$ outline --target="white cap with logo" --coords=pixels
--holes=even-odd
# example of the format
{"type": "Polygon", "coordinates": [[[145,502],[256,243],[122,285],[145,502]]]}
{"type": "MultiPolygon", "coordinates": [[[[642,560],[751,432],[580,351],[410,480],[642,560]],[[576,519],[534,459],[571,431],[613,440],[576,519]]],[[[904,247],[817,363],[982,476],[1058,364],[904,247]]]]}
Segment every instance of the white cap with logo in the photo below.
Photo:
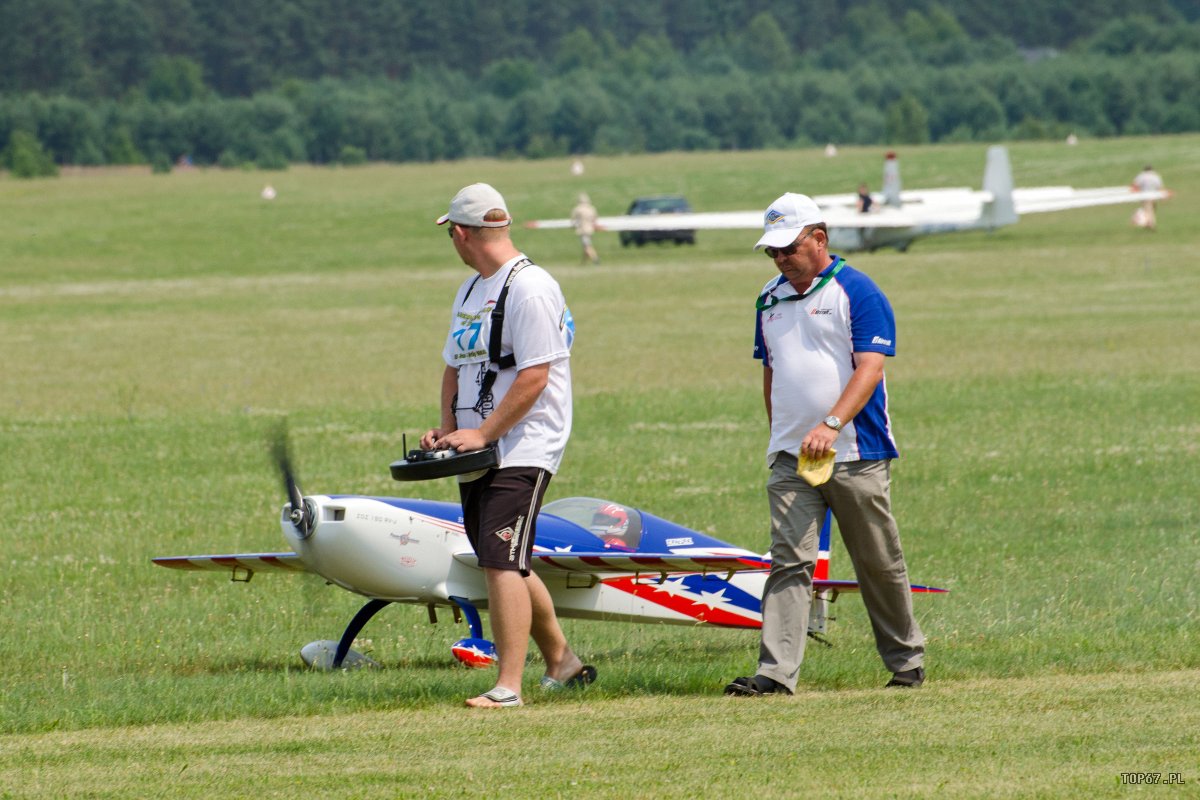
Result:
{"type": "Polygon", "coordinates": [[[764,213],[764,233],[755,246],[755,250],[765,247],[782,248],[794,242],[805,227],[824,221],[823,213],[817,204],[808,196],[789,192],[784,194],[772,203],[764,213]]]}
{"type": "Polygon", "coordinates": [[[465,187],[458,192],[451,202],[448,212],[437,219],[435,224],[442,225],[449,222],[467,226],[496,228],[511,225],[511,218],[502,195],[490,185],[483,183],[477,183],[465,187]],[[505,219],[497,221],[485,220],[486,215],[492,210],[502,210],[505,214],[505,219]]]}

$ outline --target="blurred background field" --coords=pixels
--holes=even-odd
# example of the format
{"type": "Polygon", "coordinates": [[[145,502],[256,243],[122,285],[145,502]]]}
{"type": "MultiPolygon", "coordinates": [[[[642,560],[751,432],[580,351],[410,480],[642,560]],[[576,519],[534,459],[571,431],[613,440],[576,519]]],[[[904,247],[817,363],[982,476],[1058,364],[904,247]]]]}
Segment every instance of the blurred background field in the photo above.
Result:
{"type": "MultiPolygon", "coordinates": [[[[455,706],[491,676],[455,668],[447,648],[466,628],[428,624],[424,608],[390,607],[363,631],[364,645],[386,670],[333,676],[302,671],[297,650],[311,639],[336,638],[360,599],[308,577],[260,575],[248,584],[157,569],[155,555],[283,550],[276,517],[284,496],[265,444],[278,419],[287,418],[304,488],[311,492],[455,497],[449,481],[402,487],[387,476],[402,443],[435,422],[441,346],[451,294],[466,273],[433,221],[460,185],[484,179],[504,192],[517,221],[565,215],[582,189],[605,214],[620,213],[635,195],[682,192],[697,210],[761,209],[783,191],[843,192],[866,180],[876,189],[884,149],[859,147],[827,160],[818,150],[584,158],[585,174],[572,176],[567,159],[244,171],[66,171],[58,181],[0,181],[0,494],[7,507],[0,533],[5,689],[0,696],[0,733],[455,706]],[[259,198],[268,181],[277,199],[259,198]]],[[[1017,185],[1126,183],[1149,161],[1177,194],[1160,208],[1157,234],[1132,228],[1128,206],[1029,217],[1010,229],[918,241],[911,250],[851,256],[888,292],[899,318],[899,356],[887,364],[892,412],[902,455],[894,470],[894,500],[913,580],[954,589],[950,596],[917,598],[933,683],[1200,669],[1200,517],[1195,498],[1200,479],[1200,275],[1195,221],[1200,210],[1199,136],[1010,145],[1017,185]]],[[[597,236],[602,266],[580,266],[577,239],[569,232],[515,230],[516,243],[559,278],[577,321],[575,434],[547,499],[579,494],[614,498],[761,552],[767,549],[760,369],[751,358],[753,297],[775,268],[751,249],[753,232],[700,232],[697,246],[620,249],[613,234],[597,236]]],[[[633,698],[711,697],[755,662],[756,633],[567,621],[568,635],[603,675],[588,697],[616,712],[633,698]]],[[[829,694],[870,689],[884,682],[860,600],[847,596],[836,603],[832,650],[812,646],[801,676],[803,690],[829,694]]],[[[900,152],[906,187],[979,186],[984,147],[937,144],[900,152]]],[[[836,577],[851,574],[840,547],[833,556],[836,577]]]]}

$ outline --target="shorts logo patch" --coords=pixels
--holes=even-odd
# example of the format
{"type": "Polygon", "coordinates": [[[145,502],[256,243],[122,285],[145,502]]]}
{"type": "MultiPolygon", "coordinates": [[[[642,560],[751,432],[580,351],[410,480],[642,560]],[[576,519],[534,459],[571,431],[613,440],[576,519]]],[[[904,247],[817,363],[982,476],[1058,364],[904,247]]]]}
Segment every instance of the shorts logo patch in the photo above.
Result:
{"type": "Polygon", "coordinates": [[[505,541],[509,541],[509,549],[508,558],[509,562],[513,562],[517,560],[516,555],[521,546],[521,540],[525,517],[520,515],[516,521],[515,529],[511,529],[511,537],[505,541]]]}
{"type": "Polygon", "coordinates": [[[510,527],[495,532],[495,535],[505,542],[511,542],[516,534],[513,529],[510,527]]]}

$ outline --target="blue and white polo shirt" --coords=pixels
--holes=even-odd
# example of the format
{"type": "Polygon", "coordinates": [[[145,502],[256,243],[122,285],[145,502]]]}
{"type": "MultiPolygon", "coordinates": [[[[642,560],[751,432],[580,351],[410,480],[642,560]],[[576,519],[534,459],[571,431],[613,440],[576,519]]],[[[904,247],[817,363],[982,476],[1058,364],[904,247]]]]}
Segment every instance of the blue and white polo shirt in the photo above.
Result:
{"type": "MultiPolygon", "coordinates": [[[[854,352],[877,352],[894,357],[896,337],[894,313],[885,295],[867,275],[843,263],[841,269],[814,294],[795,301],[783,300],[799,294],[782,274],[764,286],[756,327],[755,356],[772,370],[771,400],[772,423],[767,455],[768,465],[780,451],[798,455],[803,437],[829,414],[854,372],[854,352]]],[[[861,412],[846,424],[835,445],[837,462],[896,458],[899,454],[891,432],[885,380],[881,380],[861,412]]],[[[814,279],[814,286],[837,267],[841,257],[834,256],[831,264],[814,279]]]]}

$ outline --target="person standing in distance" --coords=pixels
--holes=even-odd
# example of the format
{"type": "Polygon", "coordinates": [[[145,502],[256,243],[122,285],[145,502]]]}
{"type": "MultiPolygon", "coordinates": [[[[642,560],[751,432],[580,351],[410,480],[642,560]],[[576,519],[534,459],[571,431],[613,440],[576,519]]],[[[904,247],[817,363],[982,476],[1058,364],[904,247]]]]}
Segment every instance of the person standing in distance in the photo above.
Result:
{"type": "Polygon", "coordinates": [[[870,278],[828,251],[828,233],[820,208],[807,196],[787,192],[770,205],[764,216],[764,234],[754,248],[763,248],[781,274],[768,282],[758,300],[755,357],[763,362],[763,393],[770,430],[767,489],[771,519],[771,566],[762,601],[762,636],[757,671],[753,676],[737,678],[725,687],[726,694],[746,696],[794,692],[805,648],[820,527],[831,508],[859,582],[881,659],[893,675],[887,686],[918,687],[924,680],[924,637],[913,615],[910,586],[896,523],[890,508],[890,460],[899,456],[891,432],[884,375],[884,359],[895,354],[895,317],[886,297],[870,278]],[[820,459],[836,451],[831,477],[815,486],[798,475],[798,456],[820,459]]]}
{"type": "Polygon", "coordinates": [[[595,232],[598,217],[598,213],[586,193],[580,193],[577,204],[571,212],[570,219],[575,232],[581,241],[583,260],[597,265],[601,262],[593,244],[592,238],[595,232]]]}
{"type": "MultiPolygon", "coordinates": [[[[1139,192],[1156,192],[1163,191],[1165,187],[1163,179],[1148,163],[1132,180],[1132,188],[1139,192]]],[[[1135,225],[1152,231],[1156,231],[1156,202],[1152,200],[1144,200],[1133,218],[1135,225]]]]}
{"type": "Polygon", "coordinates": [[[500,663],[496,687],[465,702],[475,708],[501,708],[521,705],[522,676],[531,635],[547,665],[541,686],[552,689],[587,684],[596,678],[595,668],[583,665],[567,643],[545,584],[529,569],[537,517],[548,483],[558,469],[570,433],[572,408],[569,356],[575,328],[557,281],[517,250],[510,238],[511,218],[500,192],[479,182],[461,189],[437,224],[446,226],[459,258],[477,274],[466,279],[456,294],[443,356],[446,364],[441,385],[441,424],[421,437],[422,448],[473,451],[494,444],[498,449],[499,467],[459,477],[465,530],[486,578],[489,617],[500,663]],[[493,364],[489,355],[494,313],[501,331],[499,361],[493,364]]]}

